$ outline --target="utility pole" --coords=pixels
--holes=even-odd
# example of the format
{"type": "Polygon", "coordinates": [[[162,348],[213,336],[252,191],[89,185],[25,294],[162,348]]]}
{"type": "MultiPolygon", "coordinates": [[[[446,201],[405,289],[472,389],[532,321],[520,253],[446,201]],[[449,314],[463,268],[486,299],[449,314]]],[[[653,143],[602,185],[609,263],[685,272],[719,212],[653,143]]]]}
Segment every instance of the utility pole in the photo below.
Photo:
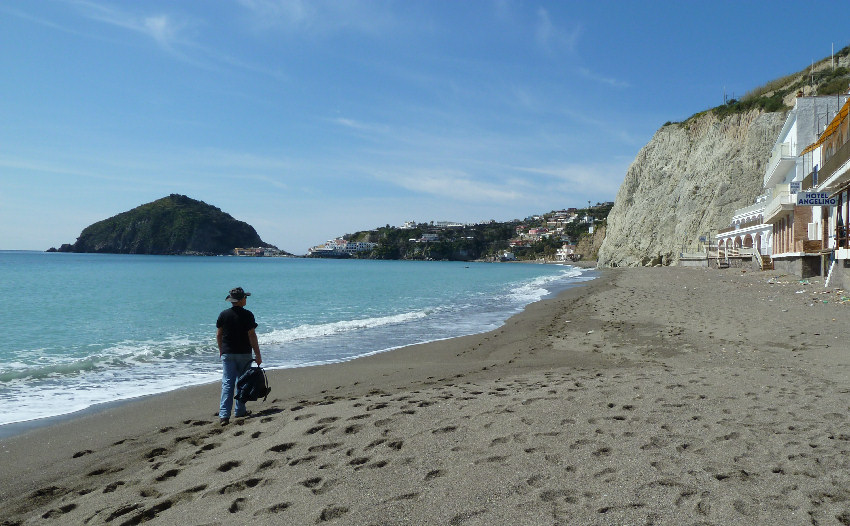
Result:
{"type": "Polygon", "coordinates": [[[811,76],[811,82],[810,87],[814,88],[813,87],[814,82],[813,75],[813,58],[812,60],[810,72],[811,76]]]}

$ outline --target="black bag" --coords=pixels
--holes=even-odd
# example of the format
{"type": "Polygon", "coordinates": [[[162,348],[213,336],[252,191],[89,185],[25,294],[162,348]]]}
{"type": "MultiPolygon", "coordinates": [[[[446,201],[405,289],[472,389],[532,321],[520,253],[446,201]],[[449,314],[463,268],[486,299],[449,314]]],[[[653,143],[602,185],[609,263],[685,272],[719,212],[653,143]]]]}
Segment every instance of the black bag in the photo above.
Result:
{"type": "Polygon", "coordinates": [[[270,389],[264,370],[259,366],[250,367],[238,378],[236,382],[234,398],[240,402],[255,401],[261,398],[265,401],[270,389]]]}

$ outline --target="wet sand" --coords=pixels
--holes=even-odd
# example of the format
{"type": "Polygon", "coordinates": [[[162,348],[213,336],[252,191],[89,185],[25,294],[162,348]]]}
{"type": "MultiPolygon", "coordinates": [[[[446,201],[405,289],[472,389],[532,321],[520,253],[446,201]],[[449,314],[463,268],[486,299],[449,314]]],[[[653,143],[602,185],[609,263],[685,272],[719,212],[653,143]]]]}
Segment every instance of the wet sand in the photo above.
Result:
{"type": "Polygon", "coordinates": [[[212,384],[151,397],[82,416],[0,441],[0,525],[37,524],[449,524],[453,525],[656,524],[850,524],[850,432],[849,425],[850,305],[844,293],[773,272],[672,268],[606,269],[598,280],[532,306],[491,333],[414,346],[342,364],[274,372],[270,399],[249,404],[253,414],[221,428],[216,417],[219,386],[212,384]]]}

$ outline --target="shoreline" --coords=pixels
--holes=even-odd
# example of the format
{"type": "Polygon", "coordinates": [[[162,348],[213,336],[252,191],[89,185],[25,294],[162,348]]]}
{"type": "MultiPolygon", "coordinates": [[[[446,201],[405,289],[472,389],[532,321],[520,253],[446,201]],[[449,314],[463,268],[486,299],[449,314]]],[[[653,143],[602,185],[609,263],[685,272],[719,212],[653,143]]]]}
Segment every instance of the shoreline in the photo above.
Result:
{"type": "MultiPolygon", "coordinates": [[[[70,412],[0,425],[0,441],[18,436],[36,430],[49,427],[78,418],[97,413],[131,403],[139,402],[154,397],[210,385],[220,386],[220,379],[216,379],[182,387],[178,387],[165,391],[134,396],[106,402],[98,402],[86,407],[70,412]]],[[[408,347],[426,345],[472,336],[484,334],[491,331],[484,331],[461,336],[454,336],[387,349],[372,351],[342,361],[292,367],[285,367],[272,369],[264,367],[268,375],[278,371],[299,370],[309,368],[335,366],[341,364],[399,350],[408,347]]],[[[547,297],[532,303],[554,299],[563,292],[570,289],[583,286],[599,276],[596,272],[591,280],[567,284],[563,288],[552,293],[547,297]]],[[[593,266],[570,263],[556,262],[560,264],[567,264],[588,271],[596,270],[595,263],[593,266]]],[[[512,317],[523,313],[521,312],[508,317],[497,330],[503,326],[512,317]]],[[[535,262],[520,262],[524,263],[537,263],[535,262]]],[[[529,306],[525,305],[523,311],[529,306]]]]}
{"type": "Polygon", "coordinates": [[[249,403],[253,415],[224,427],[217,425],[218,385],[213,383],[135,401],[0,441],[0,493],[11,524],[45,523],[176,524],[190,515],[197,524],[222,522],[374,524],[749,523],[846,522],[850,503],[844,457],[850,392],[845,386],[850,361],[843,329],[850,320],[850,308],[837,292],[771,272],[666,267],[603,270],[596,279],[529,306],[495,331],[407,347],[335,365],[271,371],[272,392],[267,403],[249,403]]]}

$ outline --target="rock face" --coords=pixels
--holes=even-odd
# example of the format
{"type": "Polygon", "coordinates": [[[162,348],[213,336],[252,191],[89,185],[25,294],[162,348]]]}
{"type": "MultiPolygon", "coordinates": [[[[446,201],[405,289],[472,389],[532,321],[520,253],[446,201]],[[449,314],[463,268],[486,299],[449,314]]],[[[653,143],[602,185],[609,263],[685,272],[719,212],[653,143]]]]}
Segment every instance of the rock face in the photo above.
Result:
{"type": "Polygon", "coordinates": [[[216,207],[183,195],[173,194],[169,196],[122,213],[86,227],[73,245],[63,245],[58,251],[67,252],[140,254],[205,254],[210,255],[231,254],[235,247],[274,247],[263,242],[254,228],[245,222],[239,221],[216,207]]]}
{"type": "Polygon", "coordinates": [[[580,255],[582,260],[596,260],[602,244],[606,236],[606,231],[607,227],[604,224],[596,227],[594,233],[589,235],[583,236],[576,244],[576,254],[580,255]]]}
{"type": "Polygon", "coordinates": [[[727,227],[735,210],[750,204],[761,192],[764,172],[774,143],[786,116],[786,112],[768,113],[754,110],[747,113],[735,114],[720,120],[711,112],[694,117],[681,124],[668,124],[661,128],[640,152],[628,170],[607,221],[607,233],[598,255],[598,266],[643,266],[675,263],[683,249],[696,246],[701,235],[714,235],[718,229],[727,227]]]}

